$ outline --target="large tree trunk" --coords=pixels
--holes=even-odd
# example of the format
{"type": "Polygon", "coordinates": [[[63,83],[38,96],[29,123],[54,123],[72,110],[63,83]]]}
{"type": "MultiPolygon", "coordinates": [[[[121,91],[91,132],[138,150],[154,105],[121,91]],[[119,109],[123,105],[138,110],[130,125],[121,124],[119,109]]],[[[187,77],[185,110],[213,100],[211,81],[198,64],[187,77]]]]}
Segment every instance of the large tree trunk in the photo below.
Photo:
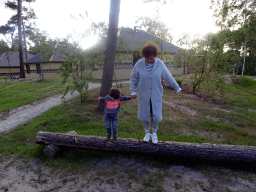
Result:
{"type": "MultiPolygon", "coordinates": [[[[107,42],[105,51],[105,55],[103,73],[102,79],[100,96],[104,97],[105,96],[109,94],[109,91],[112,86],[113,74],[114,70],[114,66],[116,50],[116,45],[118,29],[118,25],[120,8],[120,1],[122,0],[111,0],[110,4],[109,25],[107,38],[107,42]]],[[[105,107],[104,102],[99,102],[98,109],[101,111],[103,111],[105,107]]]]}
{"type": "Polygon", "coordinates": [[[23,33],[24,42],[25,52],[25,60],[28,60],[27,52],[26,39],[25,28],[24,23],[22,18],[23,33]]]}
{"type": "Polygon", "coordinates": [[[19,45],[19,51],[20,67],[20,78],[25,78],[25,74],[23,62],[23,57],[22,42],[22,38],[21,23],[21,15],[22,1],[20,0],[18,0],[18,29],[19,45]]]}
{"type": "Polygon", "coordinates": [[[224,145],[222,144],[213,144],[205,143],[201,144],[197,143],[175,142],[169,141],[164,142],[162,141],[155,145],[151,143],[146,143],[141,140],[128,138],[129,139],[118,138],[118,143],[114,143],[110,141],[106,141],[105,137],[94,136],[78,135],[73,131],[66,133],[55,133],[39,131],[36,136],[36,144],[42,144],[47,145],[51,144],[50,149],[54,147],[54,151],[58,151],[58,148],[52,146],[52,144],[59,146],[65,146],[88,149],[108,151],[123,152],[140,153],[156,155],[185,157],[202,159],[207,160],[219,161],[236,162],[256,162],[256,147],[250,146],[224,145]]]}

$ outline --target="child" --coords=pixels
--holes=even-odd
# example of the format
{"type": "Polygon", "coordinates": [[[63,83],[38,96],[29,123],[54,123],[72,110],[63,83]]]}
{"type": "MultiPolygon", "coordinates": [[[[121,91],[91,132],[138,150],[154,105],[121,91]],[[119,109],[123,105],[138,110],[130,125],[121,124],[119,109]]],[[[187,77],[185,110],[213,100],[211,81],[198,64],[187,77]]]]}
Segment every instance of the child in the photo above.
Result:
{"type": "Polygon", "coordinates": [[[120,110],[120,101],[130,100],[132,98],[130,97],[124,96],[120,96],[120,91],[117,89],[111,89],[109,95],[108,95],[103,98],[101,97],[99,98],[101,102],[106,102],[106,106],[104,111],[105,113],[105,124],[107,131],[107,140],[109,141],[111,137],[111,120],[112,122],[113,136],[113,140],[116,144],[118,142],[117,139],[117,129],[118,117],[118,113],[120,110]]]}

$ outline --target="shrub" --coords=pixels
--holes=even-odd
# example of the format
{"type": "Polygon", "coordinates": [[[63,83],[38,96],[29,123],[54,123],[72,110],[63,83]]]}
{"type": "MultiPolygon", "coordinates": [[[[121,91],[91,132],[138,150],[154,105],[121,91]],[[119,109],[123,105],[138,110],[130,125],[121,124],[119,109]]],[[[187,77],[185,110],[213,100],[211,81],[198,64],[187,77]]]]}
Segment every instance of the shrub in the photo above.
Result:
{"type": "Polygon", "coordinates": [[[238,79],[237,75],[232,75],[230,76],[234,84],[238,84],[238,79]]]}
{"type": "Polygon", "coordinates": [[[185,81],[183,79],[177,78],[179,79],[175,79],[179,86],[185,81]]]}

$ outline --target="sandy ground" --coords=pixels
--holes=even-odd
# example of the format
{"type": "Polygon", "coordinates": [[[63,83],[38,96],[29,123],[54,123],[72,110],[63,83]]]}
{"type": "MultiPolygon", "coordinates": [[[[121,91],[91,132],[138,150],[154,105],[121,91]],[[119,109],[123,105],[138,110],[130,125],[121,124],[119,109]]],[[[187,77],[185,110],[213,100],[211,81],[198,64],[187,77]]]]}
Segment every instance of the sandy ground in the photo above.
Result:
{"type": "Polygon", "coordinates": [[[163,167],[153,163],[148,164],[138,159],[121,157],[117,158],[106,158],[94,160],[84,163],[85,171],[82,173],[74,173],[58,170],[54,170],[48,167],[41,165],[39,160],[35,160],[24,163],[20,160],[13,161],[11,158],[0,164],[0,191],[36,192],[57,191],[62,192],[117,191],[115,192],[126,191],[191,191],[195,192],[212,191],[212,192],[219,191],[251,192],[256,191],[256,175],[254,174],[237,170],[233,170],[223,167],[212,167],[208,166],[199,169],[187,167],[182,165],[171,165],[163,167]]]}
{"type": "MultiPolygon", "coordinates": [[[[41,164],[37,159],[24,162],[22,160],[9,158],[4,160],[0,163],[0,191],[19,192],[39,192],[54,191],[63,192],[112,191],[191,191],[195,192],[206,191],[231,191],[242,192],[246,191],[251,192],[256,191],[256,174],[238,169],[231,169],[226,166],[206,166],[198,168],[181,165],[173,164],[162,166],[155,162],[146,163],[140,159],[120,157],[93,159],[89,162],[82,162],[81,166],[85,170],[81,173],[73,172],[69,172],[66,170],[57,170],[41,164]]],[[[38,111],[43,112],[53,107],[61,104],[60,95],[42,100],[13,110],[6,114],[0,114],[0,134],[15,128],[18,125],[31,120],[30,115],[35,113],[35,117],[41,114],[34,111],[38,111]],[[24,122],[20,120],[24,118],[24,122]]],[[[192,115],[197,115],[197,112],[186,107],[169,102],[164,103],[174,108],[179,108],[183,111],[192,115]]],[[[91,84],[90,89],[100,85],[91,84]]],[[[238,163],[237,167],[241,167],[238,163]]]]}

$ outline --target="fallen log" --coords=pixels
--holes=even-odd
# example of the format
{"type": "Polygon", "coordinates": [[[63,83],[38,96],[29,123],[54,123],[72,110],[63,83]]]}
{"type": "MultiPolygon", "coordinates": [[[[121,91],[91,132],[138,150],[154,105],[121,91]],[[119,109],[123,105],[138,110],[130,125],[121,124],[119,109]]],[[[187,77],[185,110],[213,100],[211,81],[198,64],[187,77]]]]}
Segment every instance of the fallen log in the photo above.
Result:
{"type": "MultiPolygon", "coordinates": [[[[195,143],[180,142],[166,141],[161,141],[157,144],[150,143],[146,143],[141,140],[129,138],[118,138],[118,144],[111,141],[106,141],[106,137],[95,136],[87,135],[77,135],[74,131],[66,133],[56,133],[39,131],[36,136],[35,140],[37,144],[41,144],[46,145],[52,144],[58,146],[64,146],[105,151],[145,153],[146,154],[169,156],[186,157],[215,161],[238,162],[256,162],[256,147],[252,146],[236,145],[212,144],[208,143],[201,143],[203,144],[195,143]]],[[[51,145],[50,149],[53,148],[53,150],[58,151],[58,149],[51,145]]],[[[48,154],[53,155],[54,153],[48,151],[48,154]]]]}

